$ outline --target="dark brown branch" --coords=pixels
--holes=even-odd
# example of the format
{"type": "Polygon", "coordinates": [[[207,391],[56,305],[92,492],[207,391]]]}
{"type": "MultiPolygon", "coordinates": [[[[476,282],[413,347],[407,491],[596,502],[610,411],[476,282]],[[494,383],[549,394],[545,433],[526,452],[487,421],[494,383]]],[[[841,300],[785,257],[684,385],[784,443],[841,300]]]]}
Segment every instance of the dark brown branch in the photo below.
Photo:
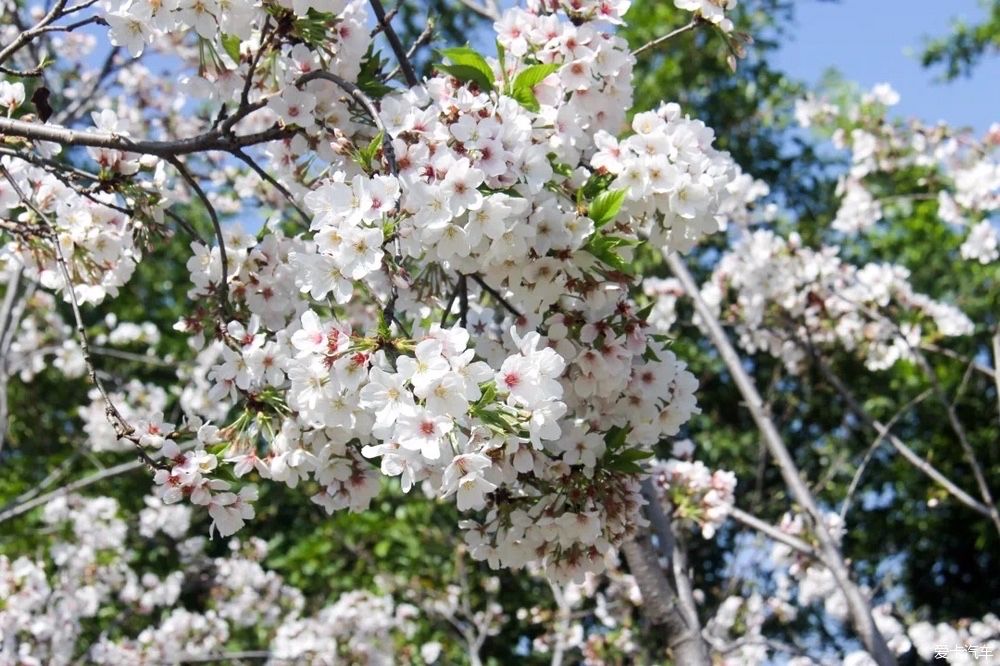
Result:
{"type": "Polygon", "coordinates": [[[175,158],[168,158],[167,161],[171,163],[200,199],[207,211],[212,223],[220,250],[221,268],[221,283],[219,287],[219,297],[224,311],[228,304],[228,260],[224,237],[219,219],[215,209],[205,192],[179,159],[175,158]]]}
{"type": "Polygon", "coordinates": [[[311,220],[308,216],[296,202],[290,191],[253,160],[248,154],[241,150],[236,150],[232,154],[242,161],[257,174],[260,178],[274,187],[296,211],[304,222],[307,229],[311,224],[311,220]]]}
{"type": "Polygon", "coordinates": [[[478,285],[514,316],[517,321],[523,318],[522,314],[507,301],[498,291],[487,284],[479,274],[475,273],[469,275],[478,285]]]}
{"type": "Polygon", "coordinates": [[[79,131],[55,125],[46,125],[7,118],[0,118],[0,135],[55,142],[67,146],[82,146],[112,149],[139,154],[147,154],[165,158],[201,152],[217,151],[228,152],[264,143],[285,139],[295,134],[297,129],[275,126],[264,131],[243,135],[228,135],[229,121],[235,122],[242,118],[234,115],[218,128],[190,138],[160,141],[150,140],[137,140],[109,133],[79,131]]]}
{"type": "Polygon", "coordinates": [[[384,32],[391,48],[395,54],[407,84],[412,87],[417,86],[419,82],[412,65],[408,58],[406,50],[403,46],[397,34],[391,25],[387,17],[386,12],[380,0],[370,0],[370,4],[378,22],[380,27],[384,32]]]}

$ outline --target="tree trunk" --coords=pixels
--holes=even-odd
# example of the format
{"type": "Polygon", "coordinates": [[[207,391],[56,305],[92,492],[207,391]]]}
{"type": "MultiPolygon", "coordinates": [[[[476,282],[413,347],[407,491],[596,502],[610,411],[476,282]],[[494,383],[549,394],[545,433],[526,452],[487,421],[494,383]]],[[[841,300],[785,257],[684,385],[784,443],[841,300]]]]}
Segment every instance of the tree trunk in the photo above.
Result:
{"type": "Polygon", "coordinates": [[[678,606],[676,594],[659,563],[659,559],[648,535],[639,535],[621,546],[631,572],[641,592],[643,600],[642,612],[651,625],[662,629],[666,635],[666,642],[677,664],[685,666],[711,666],[708,651],[697,624],[689,625],[678,606]]]}

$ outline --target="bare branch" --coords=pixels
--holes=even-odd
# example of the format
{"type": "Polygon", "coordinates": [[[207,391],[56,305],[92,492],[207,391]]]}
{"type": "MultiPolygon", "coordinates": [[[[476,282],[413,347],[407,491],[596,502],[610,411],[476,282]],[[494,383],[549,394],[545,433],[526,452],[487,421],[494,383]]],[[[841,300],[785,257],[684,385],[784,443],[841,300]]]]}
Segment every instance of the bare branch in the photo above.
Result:
{"type": "Polygon", "coordinates": [[[820,561],[821,557],[814,547],[805,541],[793,535],[789,534],[774,526],[734,506],[730,512],[730,516],[736,521],[748,527],[758,531],[772,539],[785,545],[805,555],[820,561]]]}
{"type": "Polygon", "coordinates": [[[837,543],[828,529],[822,513],[795,463],[774,423],[765,410],[761,397],[715,314],[702,298],[697,285],[682,259],[676,253],[665,253],[667,264],[678,279],[694,306],[720,356],[728,369],[769,449],[789,490],[811,521],[819,542],[823,562],[830,570],[846,599],[853,627],[869,653],[880,666],[891,666],[896,662],[873,618],[869,602],[855,583],[837,543]]]}
{"type": "Polygon", "coordinates": [[[817,366],[826,379],[842,397],[850,410],[860,419],[877,433],[887,439],[894,448],[909,462],[940,485],[954,497],[961,502],[984,516],[990,517],[990,509],[965,492],[928,462],[916,454],[911,448],[890,432],[888,427],[872,417],[862,406],[851,390],[847,386],[815,352],[813,358],[817,366]]]}
{"type": "Polygon", "coordinates": [[[967,461],[971,467],[983,503],[989,508],[989,515],[999,535],[1000,533],[1000,515],[986,479],[985,475],[963,425],[958,417],[954,404],[947,399],[936,373],[928,361],[925,354],[918,347],[910,346],[918,363],[927,376],[936,399],[946,411],[947,418],[951,427],[959,441],[967,461]]]}
{"type": "MultiPolygon", "coordinates": [[[[201,152],[217,151],[228,152],[250,146],[288,138],[297,132],[294,128],[275,126],[264,131],[243,135],[229,135],[231,126],[224,122],[220,127],[190,138],[160,141],[150,140],[137,140],[111,133],[79,131],[55,125],[47,125],[7,118],[0,118],[0,135],[55,142],[67,146],[83,146],[113,149],[140,154],[147,154],[165,158],[201,152]]],[[[235,121],[240,119],[235,115],[229,119],[235,121]]]]}
{"type": "Polygon", "coordinates": [[[304,222],[307,229],[311,224],[311,220],[308,216],[297,203],[289,190],[268,173],[247,154],[241,150],[236,150],[232,154],[242,161],[257,174],[260,178],[274,187],[296,211],[304,222]]]}
{"type": "Polygon", "coordinates": [[[631,55],[636,56],[646,51],[654,48],[674,38],[699,26],[703,22],[698,19],[695,19],[687,24],[669,33],[656,38],[639,47],[632,51],[631,55]]]}
{"type": "Polygon", "coordinates": [[[478,285],[514,316],[518,320],[522,319],[521,313],[515,308],[495,289],[488,285],[478,273],[473,273],[468,276],[472,278],[474,282],[478,285]]]}
{"type": "MultiPolygon", "coordinates": [[[[62,16],[66,4],[66,0],[57,0],[46,14],[31,28],[27,30],[22,30],[14,40],[6,47],[0,50],[0,64],[5,63],[12,55],[34,39],[45,30],[44,28],[62,16]]],[[[17,5],[11,10],[15,15],[17,12],[17,5]]]]}
{"type": "Polygon", "coordinates": [[[412,87],[418,85],[419,81],[416,76],[414,69],[400,40],[387,18],[386,12],[380,0],[370,0],[370,4],[378,22],[380,27],[384,32],[391,48],[395,54],[407,84],[412,87]]]}
{"type": "Polygon", "coordinates": [[[842,521],[846,519],[853,496],[868,465],[879,447],[886,437],[891,434],[891,430],[899,419],[911,408],[924,400],[931,394],[928,389],[905,404],[894,414],[883,428],[878,430],[877,436],[869,448],[854,474],[847,490],[839,513],[842,521]]]}
{"type": "MultiPolygon", "coordinates": [[[[110,467],[98,472],[60,487],[50,492],[27,501],[12,503],[0,509],[0,524],[21,515],[35,508],[46,504],[53,499],[79,490],[104,480],[141,468],[147,464],[145,462],[136,460],[110,467]]],[[[188,442],[180,447],[182,451],[192,448],[197,442],[188,442]]]]}
{"type": "MultiPolygon", "coordinates": [[[[406,59],[411,60],[418,48],[430,41],[433,36],[436,25],[433,17],[428,16],[426,25],[424,29],[406,52],[406,59]]],[[[382,78],[386,81],[393,79],[400,72],[400,66],[398,63],[393,69],[382,78]]]]}

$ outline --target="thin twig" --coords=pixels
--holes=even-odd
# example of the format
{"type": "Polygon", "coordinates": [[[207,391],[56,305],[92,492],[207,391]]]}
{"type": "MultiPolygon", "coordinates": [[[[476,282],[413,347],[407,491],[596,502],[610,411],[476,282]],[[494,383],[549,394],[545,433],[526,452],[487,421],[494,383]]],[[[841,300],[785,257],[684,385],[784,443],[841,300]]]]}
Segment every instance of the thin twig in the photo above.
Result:
{"type": "Polygon", "coordinates": [[[667,34],[656,38],[637,48],[631,52],[631,56],[636,56],[646,51],[656,47],[678,36],[699,26],[703,21],[694,18],[691,22],[667,34]]]}
{"type": "Polygon", "coordinates": [[[820,555],[813,546],[796,536],[789,534],[774,526],[734,506],[730,511],[730,516],[736,521],[746,526],[758,531],[772,539],[818,561],[822,560],[820,555]]]}
{"type": "Polygon", "coordinates": [[[842,397],[850,410],[860,419],[877,433],[884,436],[897,451],[909,462],[941,486],[950,494],[962,503],[988,518],[990,514],[989,508],[965,492],[928,462],[919,456],[899,438],[891,433],[887,427],[868,413],[851,391],[818,354],[813,354],[813,358],[824,377],[842,397]]]}
{"type": "Polygon", "coordinates": [[[268,173],[247,154],[242,149],[237,149],[232,154],[242,161],[256,173],[260,178],[274,187],[296,211],[304,222],[307,229],[311,224],[312,220],[302,209],[297,203],[289,190],[268,173]]]}
{"type": "Polygon", "coordinates": [[[398,36],[392,27],[388,19],[384,8],[380,0],[370,0],[370,4],[375,15],[379,25],[384,32],[391,48],[395,54],[407,84],[411,87],[417,86],[419,82],[412,65],[408,58],[407,53],[398,36]]]}
{"type": "MultiPolygon", "coordinates": [[[[39,506],[44,505],[53,499],[81,489],[107,479],[141,468],[148,463],[136,460],[116,465],[58,488],[50,492],[28,501],[17,503],[12,503],[0,509],[0,523],[21,515],[39,506]]],[[[193,441],[185,444],[180,447],[182,451],[192,448],[197,443],[193,441]]]]}
{"type": "Polygon", "coordinates": [[[911,346],[912,351],[922,369],[927,376],[937,400],[945,410],[950,425],[959,441],[968,462],[972,469],[974,477],[984,504],[989,508],[989,515],[999,535],[1000,533],[1000,513],[993,498],[983,470],[980,464],[963,425],[960,420],[953,404],[947,399],[936,373],[921,350],[917,347],[911,346]]]}
{"type": "MultiPolygon", "coordinates": [[[[406,52],[406,58],[410,61],[418,49],[432,38],[436,24],[433,17],[428,16],[426,25],[424,29],[406,52]]],[[[398,63],[395,67],[382,77],[383,82],[393,79],[400,71],[400,66],[398,63]]]]}
{"type": "Polygon", "coordinates": [[[197,181],[178,158],[166,158],[175,168],[196,194],[202,202],[210,217],[220,250],[221,268],[221,281],[218,294],[224,310],[228,304],[228,260],[224,237],[218,215],[206,194],[197,181]]]}
{"type": "MultiPolygon", "coordinates": [[[[995,376],[996,370],[964,355],[947,348],[928,342],[921,342],[920,347],[925,350],[942,355],[955,360],[971,365],[974,370],[992,379],[995,376]]],[[[994,365],[996,364],[996,360],[994,360],[994,365]]]]}
{"type": "Polygon", "coordinates": [[[495,289],[487,284],[478,273],[473,273],[468,275],[485,291],[513,315],[517,321],[523,318],[522,314],[515,308],[495,289]]]}
{"type": "Polygon", "coordinates": [[[845,520],[854,494],[867,467],[880,445],[891,432],[892,428],[907,411],[927,398],[930,394],[930,390],[926,390],[919,395],[902,406],[889,420],[882,429],[878,430],[876,438],[870,446],[854,474],[842,502],[839,514],[842,522],[845,520]]]}
{"type": "Polygon", "coordinates": [[[145,463],[153,468],[158,466],[143,449],[139,439],[135,434],[135,428],[126,421],[111,399],[97,372],[90,349],[89,338],[85,326],[69,268],[54,224],[25,194],[23,190],[4,165],[0,162],[0,172],[8,181],[23,204],[38,216],[47,226],[58,264],[63,278],[73,314],[80,347],[92,381],[98,390],[106,406],[106,416],[115,431],[118,438],[132,441],[138,453],[145,463]]]}

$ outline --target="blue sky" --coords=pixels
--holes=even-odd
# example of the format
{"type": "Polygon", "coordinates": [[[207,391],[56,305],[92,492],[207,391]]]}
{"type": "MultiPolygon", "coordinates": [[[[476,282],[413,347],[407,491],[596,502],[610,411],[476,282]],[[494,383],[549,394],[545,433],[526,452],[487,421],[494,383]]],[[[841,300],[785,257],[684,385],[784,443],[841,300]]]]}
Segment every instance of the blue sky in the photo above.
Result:
{"type": "Polygon", "coordinates": [[[796,22],[789,42],[781,48],[774,61],[777,67],[802,80],[815,84],[829,66],[835,67],[847,78],[867,87],[889,81],[902,97],[896,112],[905,117],[915,116],[927,121],[945,120],[954,125],[971,126],[982,133],[993,122],[1000,122],[1000,57],[986,58],[969,79],[960,79],[950,84],[934,81],[940,70],[923,70],[916,56],[927,36],[940,36],[948,32],[953,17],[961,17],[970,22],[978,22],[986,14],[978,0],[841,0],[834,2],[799,0],[796,4],[796,22]]]}

